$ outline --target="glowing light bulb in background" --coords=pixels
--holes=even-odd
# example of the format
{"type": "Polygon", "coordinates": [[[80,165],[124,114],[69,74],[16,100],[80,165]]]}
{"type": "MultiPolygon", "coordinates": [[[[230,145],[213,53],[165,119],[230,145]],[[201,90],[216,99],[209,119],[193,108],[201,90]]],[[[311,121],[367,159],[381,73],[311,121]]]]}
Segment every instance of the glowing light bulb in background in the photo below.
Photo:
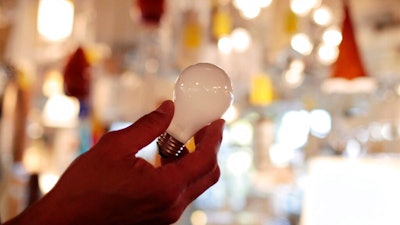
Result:
{"type": "Polygon", "coordinates": [[[42,194],[45,194],[49,192],[55,185],[59,179],[60,176],[55,174],[55,173],[50,172],[46,172],[39,175],[39,187],[42,194]]]}
{"type": "Polygon", "coordinates": [[[317,58],[319,62],[325,65],[329,65],[335,62],[336,61],[339,54],[339,50],[337,46],[329,45],[325,44],[321,44],[318,48],[317,52],[318,54],[318,58],[317,58]]]}
{"type": "Polygon", "coordinates": [[[72,2],[68,0],[41,0],[39,3],[38,16],[37,27],[38,31],[46,40],[53,41],[60,41],[67,38],[71,35],[73,29],[74,13],[74,6],[72,2]]]}
{"type": "Polygon", "coordinates": [[[338,27],[334,26],[333,26],[329,28],[323,33],[323,34],[322,38],[324,43],[330,45],[337,46],[341,43],[342,39],[342,35],[341,32],[338,27]]]}
{"type": "Polygon", "coordinates": [[[233,46],[232,39],[228,36],[224,36],[219,39],[217,44],[218,48],[218,49],[221,53],[225,55],[229,55],[232,51],[233,46]]]}
{"type": "Polygon", "coordinates": [[[251,37],[249,33],[246,29],[242,28],[237,28],[232,31],[231,36],[232,42],[232,46],[236,51],[241,52],[248,50],[252,40],[251,41],[251,37]]]}
{"type": "Polygon", "coordinates": [[[185,68],[177,79],[175,84],[174,97],[175,113],[170,125],[164,134],[160,136],[157,143],[160,153],[163,157],[178,156],[182,150],[185,143],[200,129],[206,125],[221,117],[233,102],[233,92],[230,78],[221,68],[209,63],[199,63],[185,68]]]}
{"type": "Polygon", "coordinates": [[[50,127],[59,127],[68,128],[77,126],[78,122],[79,107],[79,102],[76,98],[63,95],[52,95],[46,102],[42,113],[42,117],[44,125],[50,127]]]}
{"type": "Polygon", "coordinates": [[[293,36],[291,40],[291,48],[303,55],[307,55],[311,54],[312,51],[314,46],[309,37],[309,36],[304,33],[298,33],[293,36]]]}
{"type": "Polygon", "coordinates": [[[296,14],[300,16],[304,16],[308,14],[312,9],[317,7],[321,4],[321,0],[291,0],[290,5],[291,10],[296,14]]]}
{"type": "Polygon", "coordinates": [[[315,10],[313,14],[313,19],[316,24],[323,26],[327,25],[332,22],[333,18],[333,17],[331,9],[325,6],[321,6],[321,7],[315,10]]]}

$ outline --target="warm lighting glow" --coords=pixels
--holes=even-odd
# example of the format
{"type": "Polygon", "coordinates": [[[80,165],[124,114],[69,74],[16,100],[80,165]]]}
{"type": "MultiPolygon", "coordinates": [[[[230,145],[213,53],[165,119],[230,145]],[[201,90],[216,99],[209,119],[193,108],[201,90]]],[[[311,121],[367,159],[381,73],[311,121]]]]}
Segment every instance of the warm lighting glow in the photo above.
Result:
{"type": "Polygon", "coordinates": [[[233,3],[234,6],[239,10],[240,14],[243,18],[248,19],[248,20],[256,18],[260,13],[262,8],[265,8],[269,6],[272,2],[272,0],[254,0],[250,1],[246,0],[234,0],[233,3]]]}
{"type": "Polygon", "coordinates": [[[291,0],[290,5],[291,10],[296,14],[300,16],[304,16],[308,14],[311,10],[312,9],[318,7],[320,4],[321,0],[291,0]]]}
{"type": "Polygon", "coordinates": [[[190,220],[193,225],[206,225],[207,223],[207,215],[204,211],[198,210],[194,211],[191,215],[190,220]]]}
{"type": "Polygon", "coordinates": [[[73,127],[77,125],[78,121],[79,106],[79,102],[76,98],[70,97],[63,95],[52,95],[47,101],[44,107],[43,114],[43,121],[46,126],[53,127],[73,127]]]}
{"type": "Polygon", "coordinates": [[[299,71],[304,71],[305,67],[305,65],[304,61],[297,59],[293,60],[290,64],[290,69],[293,69],[299,71]]]}
{"type": "Polygon", "coordinates": [[[38,122],[29,122],[31,123],[27,124],[26,130],[27,136],[31,139],[38,139],[42,137],[44,133],[44,129],[40,123],[38,122]]]}
{"type": "Polygon", "coordinates": [[[40,173],[44,165],[45,161],[40,152],[43,149],[38,149],[38,147],[33,145],[25,149],[23,157],[23,162],[22,160],[25,169],[31,173],[40,173]]]}
{"type": "Polygon", "coordinates": [[[288,69],[284,74],[284,77],[283,77],[287,85],[292,88],[295,88],[299,86],[303,83],[305,76],[304,78],[304,73],[301,71],[296,70],[292,69],[288,69]]]}
{"type": "Polygon", "coordinates": [[[42,193],[45,194],[49,192],[55,185],[59,179],[59,176],[55,174],[49,173],[39,174],[39,187],[42,193]]]}
{"type": "Polygon", "coordinates": [[[325,44],[321,44],[318,49],[318,59],[320,63],[327,65],[334,63],[336,61],[339,54],[339,50],[337,46],[329,45],[325,44]]]}
{"type": "Polygon", "coordinates": [[[397,95],[400,95],[400,85],[397,85],[396,90],[397,95]]]}
{"type": "Polygon", "coordinates": [[[316,9],[313,14],[313,19],[316,24],[323,26],[325,26],[332,22],[332,16],[333,18],[330,8],[326,7],[321,7],[317,9],[316,9]]]}
{"type": "Polygon", "coordinates": [[[231,34],[231,38],[233,46],[234,49],[239,52],[242,52],[247,51],[251,43],[251,38],[249,33],[246,29],[242,28],[236,28],[231,34]]]}
{"type": "Polygon", "coordinates": [[[304,70],[305,66],[303,61],[296,59],[298,60],[293,60],[290,64],[289,68],[284,74],[284,79],[287,85],[292,88],[295,88],[299,86],[303,83],[305,77],[304,74],[304,70]]]}
{"type": "Polygon", "coordinates": [[[338,46],[341,43],[342,39],[342,35],[339,29],[340,28],[334,27],[330,27],[324,32],[322,38],[324,43],[328,45],[338,46]]]}
{"type": "Polygon", "coordinates": [[[257,5],[251,4],[247,4],[245,8],[244,8],[240,11],[242,16],[246,19],[253,19],[257,17],[260,14],[261,10],[257,5]]]}
{"type": "Polygon", "coordinates": [[[258,0],[257,2],[259,6],[259,7],[264,8],[265,8],[271,5],[272,1],[273,0],[258,0]]]}
{"type": "Polygon", "coordinates": [[[233,5],[239,10],[243,10],[245,8],[249,1],[247,0],[233,0],[233,5]]]}
{"type": "Polygon", "coordinates": [[[231,53],[233,46],[233,44],[231,38],[227,36],[223,37],[218,40],[218,48],[220,52],[224,54],[228,54],[231,53]]]}
{"type": "Polygon", "coordinates": [[[42,91],[44,96],[49,97],[53,95],[58,95],[63,93],[63,78],[61,72],[57,70],[51,70],[53,71],[49,71],[45,76],[45,79],[42,87],[42,91]]]}
{"type": "Polygon", "coordinates": [[[293,49],[301,54],[305,55],[309,55],[312,51],[313,49],[313,45],[310,39],[306,34],[302,33],[297,33],[299,34],[294,35],[291,40],[291,46],[293,49]]]}
{"type": "Polygon", "coordinates": [[[73,27],[74,13],[74,7],[72,2],[67,0],[40,0],[39,5],[38,14],[37,27],[39,34],[43,36],[46,40],[53,41],[60,41],[70,36],[72,32],[73,27]]]}

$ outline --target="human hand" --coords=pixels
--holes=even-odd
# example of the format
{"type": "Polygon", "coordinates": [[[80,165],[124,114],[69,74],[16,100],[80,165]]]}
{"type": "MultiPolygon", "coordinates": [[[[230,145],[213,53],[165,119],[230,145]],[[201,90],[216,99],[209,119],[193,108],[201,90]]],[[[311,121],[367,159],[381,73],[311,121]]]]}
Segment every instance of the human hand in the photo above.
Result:
{"type": "Polygon", "coordinates": [[[186,207],[208,188],[218,181],[220,173],[217,161],[217,154],[222,138],[222,133],[224,121],[220,119],[212,123],[196,134],[196,151],[182,156],[176,160],[165,162],[160,167],[155,167],[143,159],[135,156],[138,151],[150,143],[167,129],[173,115],[174,107],[172,101],[166,101],[156,110],[146,115],[127,128],[105,134],[89,151],[79,157],[70,165],[54,188],[45,196],[30,208],[6,225],[21,224],[31,224],[86,225],[90,224],[103,225],[166,225],[177,221],[186,207]]]}

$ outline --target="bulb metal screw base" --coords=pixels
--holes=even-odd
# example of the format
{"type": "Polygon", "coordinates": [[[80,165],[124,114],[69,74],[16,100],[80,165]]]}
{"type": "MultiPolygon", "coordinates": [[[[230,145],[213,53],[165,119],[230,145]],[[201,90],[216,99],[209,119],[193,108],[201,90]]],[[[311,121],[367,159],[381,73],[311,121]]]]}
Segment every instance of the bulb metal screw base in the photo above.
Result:
{"type": "Polygon", "coordinates": [[[182,152],[184,148],[184,144],[173,137],[169,134],[166,132],[159,136],[157,141],[158,151],[161,156],[165,158],[174,157],[178,157],[182,152]]]}

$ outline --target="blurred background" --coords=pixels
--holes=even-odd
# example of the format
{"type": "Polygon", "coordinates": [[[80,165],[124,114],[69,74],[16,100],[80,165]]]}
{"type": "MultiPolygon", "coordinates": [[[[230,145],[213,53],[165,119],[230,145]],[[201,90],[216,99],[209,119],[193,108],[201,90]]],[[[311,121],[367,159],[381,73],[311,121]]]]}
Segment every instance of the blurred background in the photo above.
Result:
{"type": "MultiPolygon", "coordinates": [[[[211,62],[223,68],[231,77],[235,96],[234,103],[222,117],[227,121],[219,157],[222,176],[219,182],[190,205],[177,225],[256,225],[399,224],[400,216],[394,210],[400,198],[399,190],[400,96],[400,1],[394,0],[91,0],[0,0],[0,95],[1,99],[0,122],[0,212],[3,220],[13,217],[48,192],[72,160],[90,148],[104,132],[122,128],[153,109],[166,99],[171,99],[175,79],[186,66],[199,62],[211,62]]],[[[154,149],[156,145],[152,144],[146,148],[154,149]]]]}

